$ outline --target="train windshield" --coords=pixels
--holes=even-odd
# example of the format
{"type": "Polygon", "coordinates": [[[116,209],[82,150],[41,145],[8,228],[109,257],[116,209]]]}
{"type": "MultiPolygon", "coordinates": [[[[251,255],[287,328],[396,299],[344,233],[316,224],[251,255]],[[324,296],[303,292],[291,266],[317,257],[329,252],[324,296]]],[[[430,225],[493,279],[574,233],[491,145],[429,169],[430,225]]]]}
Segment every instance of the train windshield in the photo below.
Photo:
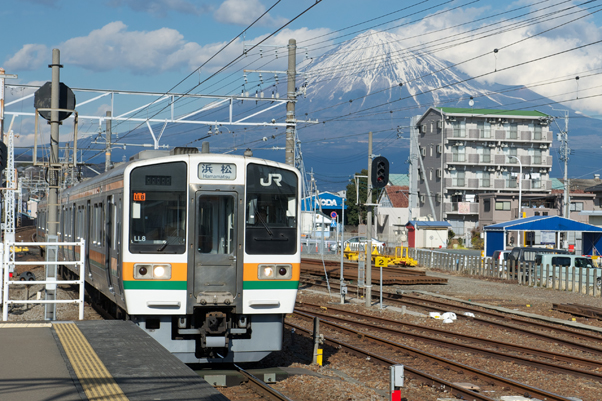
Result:
{"type": "Polygon", "coordinates": [[[245,249],[248,254],[295,254],[297,250],[297,198],[298,178],[294,172],[266,165],[248,164],[247,169],[246,220],[246,242],[245,249]]]}
{"type": "Polygon", "coordinates": [[[187,167],[185,162],[176,162],[145,166],[133,169],[130,176],[131,188],[130,199],[129,250],[133,253],[176,253],[180,254],[185,252],[186,230],[187,184],[187,167]]]}

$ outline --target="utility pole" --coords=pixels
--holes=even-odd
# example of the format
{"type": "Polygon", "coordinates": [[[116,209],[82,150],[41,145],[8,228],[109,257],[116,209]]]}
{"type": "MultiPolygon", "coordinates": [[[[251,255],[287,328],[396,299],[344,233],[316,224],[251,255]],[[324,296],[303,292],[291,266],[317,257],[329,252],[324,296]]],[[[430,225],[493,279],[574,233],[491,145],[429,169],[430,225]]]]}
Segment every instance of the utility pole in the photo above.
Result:
{"type": "Polygon", "coordinates": [[[371,279],[371,264],[372,242],[372,182],[371,178],[372,166],[372,132],[369,132],[368,151],[368,177],[367,198],[366,202],[367,210],[367,227],[366,260],[366,283],[365,304],[366,308],[371,306],[371,290],[372,286],[371,279]]]}
{"type": "Polygon", "coordinates": [[[60,123],[59,119],[60,79],[60,49],[53,49],[52,56],[52,64],[49,66],[52,70],[51,105],[51,117],[50,122],[51,128],[49,172],[48,221],[48,236],[56,236],[58,231],[58,212],[59,174],[61,167],[59,163],[59,127],[60,123]]]}
{"type": "Polygon", "coordinates": [[[105,136],[106,140],[105,161],[105,172],[109,170],[111,165],[111,141],[112,131],[111,133],[112,128],[111,111],[106,111],[106,129],[105,136]]]}
{"type": "Polygon", "coordinates": [[[568,177],[568,162],[569,158],[568,135],[568,125],[569,113],[568,109],[565,113],[565,130],[563,133],[563,149],[564,157],[563,155],[564,167],[564,182],[565,186],[564,197],[565,212],[564,214],[565,218],[570,218],[570,208],[569,191],[570,189],[568,177]]]}
{"type": "Polygon", "coordinates": [[[295,120],[296,84],[296,39],[290,39],[288,46],[287,93],[287,97],[288,101],[286,107],[286,138],[285,163],[291,166],[295,166],[295,136],[296,124],[295,120]]]}
{"type": "MultiPolygon", "coordinates": [[[[52,64],[48,66],[52,69],[51,94],[51,102],[50,123],[51,127],[50,150],[48,177],[48,218],[47,222],[48,230],[48,242],[58,242],[58,220],[60,179],[61,165],[59,161],[59,130],[60,122],[59,118],[60,96],[60,64],[60,49],[53,49],[52,54],[52,64]]],[[[57,265],[49,263],[46,267],[46,281],[56,281],[57,273],[57,265]]],[[[56,303],[45,304],[45,320],[54,320],[56,317],[56,303]]],[[[52,283],[46,283],[45,300],[56,300],[56,284],[52,283]]],[[[48,262],[56,262],[58,255],[58,247],[47,247],[46,256],[48,262]]]]}

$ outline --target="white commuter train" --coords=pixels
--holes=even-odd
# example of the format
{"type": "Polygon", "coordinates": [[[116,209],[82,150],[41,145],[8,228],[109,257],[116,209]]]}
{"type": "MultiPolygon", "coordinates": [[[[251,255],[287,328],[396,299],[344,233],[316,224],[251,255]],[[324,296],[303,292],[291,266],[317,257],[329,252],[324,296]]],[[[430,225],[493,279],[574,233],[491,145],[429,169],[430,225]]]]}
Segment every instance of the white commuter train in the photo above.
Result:
{"type": "MultiPolygon", "coordinates": [[[[172,151],[143,151],[110,171],[71,187],[60,194],[58,241],[86,240],[86,289],[123,318],[130,319],[185,363],[242,362],[259,361],[270,353],[281,349],[284,315],[293,311],[300,275],[300,178],[298,170],[285,164],[250,157],[197,152],[197,148],[177,148],[172,151]]],[[[40,241],[45,240],[48,229],[46,201],[41,201],[38,209],[37,234],[40,241]]],[[[80,251],[79,247],[65,247],[59,251],[59,260],[74,260],[80,251]]],[[[61,268],[72,276],[76,272],[61,268]]]]}

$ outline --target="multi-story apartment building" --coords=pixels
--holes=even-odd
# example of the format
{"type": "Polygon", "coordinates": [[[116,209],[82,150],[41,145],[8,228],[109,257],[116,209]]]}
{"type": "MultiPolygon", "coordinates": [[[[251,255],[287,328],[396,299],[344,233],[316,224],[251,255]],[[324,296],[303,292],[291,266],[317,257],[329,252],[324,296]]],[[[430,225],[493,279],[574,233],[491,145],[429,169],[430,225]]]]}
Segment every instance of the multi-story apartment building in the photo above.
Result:
{"type": "Polygon", "coordinates": [[[507,193],[519,197],[519,174],[522,169],[521,194],[549,194],[552,188],[549,174],[552,166],[550,147],[552,143],[552,133],[549,128],[549,116],[537,111],[518,111],[443,107],[430,109],[417,120],[412,139],[417,145],[418,156],[410,159],[418,159],[418,204],[421,216],[433,215],[434,220],[447,220],[456,234],[463,235],[478,225],[479,205],[479,193],[507,193]]]}

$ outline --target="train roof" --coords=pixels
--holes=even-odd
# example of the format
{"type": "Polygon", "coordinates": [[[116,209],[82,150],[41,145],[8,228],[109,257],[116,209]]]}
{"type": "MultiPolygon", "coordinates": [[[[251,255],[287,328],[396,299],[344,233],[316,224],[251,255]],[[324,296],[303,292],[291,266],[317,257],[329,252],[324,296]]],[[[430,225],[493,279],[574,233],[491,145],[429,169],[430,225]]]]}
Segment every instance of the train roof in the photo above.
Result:
{"type": "Polygon", "coordinates": [[[173,160],[188,160],[200,157],[211,159],[218,159],[226,157],[229,159],[245,160],[251,162],[273,165],[289,169],[296,170],[294,167],[278,162],[266,159],[256,158],[250,156],[212,153],[187,152],[176,154],[170,154],[170,151],[145,150],[131,157],[129,161],[120,164],[108,171],[81,182],[63,191],[60,196],[68,196],[73,193],[82,191],[87,188],[93,188],[105,183],[115,182],[123,178],[126,169],[133,164],[147,165],[156,162],[167,162],[173,160]]]}

